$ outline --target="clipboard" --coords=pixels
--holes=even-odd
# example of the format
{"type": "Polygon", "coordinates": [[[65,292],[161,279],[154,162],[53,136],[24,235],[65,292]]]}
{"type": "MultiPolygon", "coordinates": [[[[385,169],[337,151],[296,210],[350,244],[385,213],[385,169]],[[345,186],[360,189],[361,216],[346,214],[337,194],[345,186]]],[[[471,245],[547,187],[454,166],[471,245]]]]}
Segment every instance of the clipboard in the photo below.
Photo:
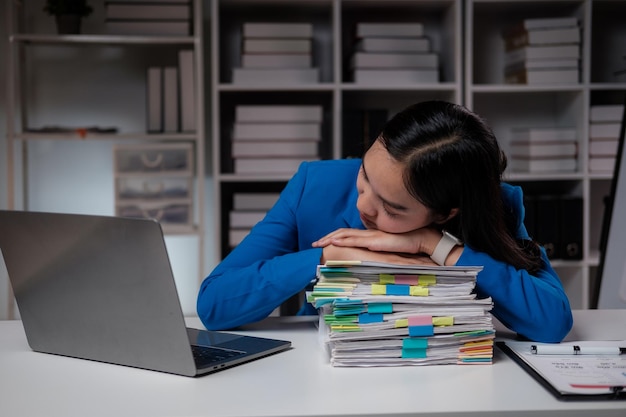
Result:
{"type": "MultiPolygon", "coordinates": [[[[530,346],[538,343],[530,342],[506,341],[498,340],[495,344],[541,385],[560,401],[593,401],[626,400],[626,368],[622,368],[626,363],[626,355],[601,356],[597,355],[534,355],[530,353],[530,346]],[[602,365],[615,364],[613,369],[608,368],[618,374],[616,379],[612,379],[616,382],[609,384],[599,384],[600,381],[610,381],[609,376],[594,372],[597,361],[607,360],[602,365]],[[586,371],[586,367],[590,370],[588,384],[577,383],[586,371]],[[576,367],[577,371],[570,374],[566,367],[576,367]],[[559,368],[562,364],[566,368],[559,368]],[[570,387],[565,387],[567,382],[570,387]]],[[[601,342],[603,344],[613,344],[617,346],[620,342],[601,342]]],[[[590,342],[576,342],[583,345],[590,342]]],[[[596,344],[600,342],[591,342],[596,344]]]]}

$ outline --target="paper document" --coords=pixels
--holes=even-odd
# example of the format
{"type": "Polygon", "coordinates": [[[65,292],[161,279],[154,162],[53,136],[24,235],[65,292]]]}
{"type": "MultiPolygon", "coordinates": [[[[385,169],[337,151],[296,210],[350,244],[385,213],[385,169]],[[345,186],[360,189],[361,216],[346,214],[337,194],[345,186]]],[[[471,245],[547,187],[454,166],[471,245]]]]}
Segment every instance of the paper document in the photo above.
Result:
{"type": "MultiPolygon", "coordinates": [[[[531,345],[543,345],[533,342],[508,341],[498,342],[499,346],[516,361],[535,378],[539,377],[543,380],[542,384],[558,397],[570,395],[591,396],[600,395],[617,398],[626,399],[626,355],[622,354],[606,355],[568,354],[564,355],[552,354],[532,354],[531,345]]],[[[558,344],[562,346],[579,346],[582,350],[586,347],[622,347],[626,345],[626,341],[578,341],[558,344]]]]}

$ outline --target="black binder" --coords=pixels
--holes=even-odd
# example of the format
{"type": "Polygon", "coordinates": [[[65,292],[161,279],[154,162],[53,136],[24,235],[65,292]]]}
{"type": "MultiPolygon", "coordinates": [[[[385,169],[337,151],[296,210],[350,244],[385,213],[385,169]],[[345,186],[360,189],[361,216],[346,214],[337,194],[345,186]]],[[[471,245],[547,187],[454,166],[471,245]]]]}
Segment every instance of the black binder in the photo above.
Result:
{"type": "Polygon", "coordinates": [[[581,197],[569,196],[562,196],[560,199],[560,230],[559,243],[560,247],[558,251],[562,259],[573,260],[578,260],[582,259],[583,247],[582,249],[583,235],[582,225],[583,221],[583,201],[581,197]]]}
{"type": "Polygon", "coordinates": [[[543,195],[537,197],[535,203],[535,240],[545,248],[547,255],[549,259],[557,259],[561,257],[559,239],[559,227],[560,219],[558,196],[543,195]]]}

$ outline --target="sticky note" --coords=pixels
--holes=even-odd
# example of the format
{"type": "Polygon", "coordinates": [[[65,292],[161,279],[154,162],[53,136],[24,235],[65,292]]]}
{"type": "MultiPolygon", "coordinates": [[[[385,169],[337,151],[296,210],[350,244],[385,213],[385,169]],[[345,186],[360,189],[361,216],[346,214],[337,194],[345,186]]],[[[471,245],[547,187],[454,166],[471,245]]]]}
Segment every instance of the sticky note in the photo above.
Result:
{"type": "Polygon", "coordinates": [[[432,325],[433,321],[433,320],[432,316],[428,315],[417,315],[415,316],[411,316],[408,318],[408,322],[409,326],[417,326],[432,325]]]}
{"type": "Polygon", "coordinates": [[[402,349],[402,353],[401,357],[404,358],[427,358],[426,349],[402,349]]]}
{"type": "Polygon", "coordinates": [[[389,295],[397,295],[399,296],[410,295],[410,286],[406,285],[386,285],[386,294],[389,295]]]}
{"type": "Polygon", "coordinates": [[[363,314],[359,314],[358,319],[360,324],[373,323],[378,323],[383,322],[383,316],[382,314],[378,314],[362,313],[363,314]]]}
{"type": "Polygon", "coordinates": [[[434,334],[434,329],[432,325],[432,324],[428,326],[413,326],[409,325],[408,330],[409,328],[409,336],[413,337],[422,336],[433,336],[434,334]]]}
{"type": "Polygon", "coordinates": [[[428,339],[424,338],[404,338],[402,341],[402,348],[405,349],[426,349],[428,346],[428,339]]]}
{"type": "Polygon", "coordinates": [[[432,324],[435,326],[450,326],[454,324],[454,317],[450,316],[443,316],[441,317],[433,317],[432,320],[432,324]]]}
{"type": "Polygon", "coordinates": [[[367,305],[367,312],[370,313],[385,313],[389,314],[393,312],[393,304],[391,303],[371,303],[367,305]]]}
{"type": "Polygon", "coordinates": [[[386,285],[376,284],[372,284],[371,287],[371,291],[372,295],[386,295],[386,285]]]}
{"type": "Polygon", "coordinates": [[[434,275],[420,275],[418,281],[419,285],[424,286],[431,286],[436,284],[436,276],[434,275]]]}
{"type": "Polygon", "coordinates": [[[394,324],[395,328],[401,328],[408,327],[408,319],[397,319],[394,324]]]}
{"type": "Polygon", "coordinates": [[[420,286],[410,286],[410,290],[409,295],[414,296],[428,296],[429,292],[428,288],[420,286]]]}

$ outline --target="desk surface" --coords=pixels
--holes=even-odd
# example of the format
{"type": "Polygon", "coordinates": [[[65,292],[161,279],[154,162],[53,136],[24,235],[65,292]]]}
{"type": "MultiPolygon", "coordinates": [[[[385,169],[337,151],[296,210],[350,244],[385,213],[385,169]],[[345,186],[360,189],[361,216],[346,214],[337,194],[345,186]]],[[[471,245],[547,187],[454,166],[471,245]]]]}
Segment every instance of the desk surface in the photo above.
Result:
{"type": "MultiPolygon", "coordinates": [[[[245,333],[266,337],[283,338],[293,341],[294,349],[200,378],[191,378],[32,352],[27,344],[20,321],[0,321],[0,416],[14,417],[61,416],[188,416],[423,416],[435,414],[439,417],[458,415],[481,416],[620,416],[626,416],[626,401],[560,402],[496,347],[492,366],[462,366],[456,365],[390,368],[334,368],[329,365],[320,344],[317,330],[312,322],[292,318],[286,321],[272,320],[246,328],[245,333]]],[[[575,325],[568,340],[626,339],[626,310],[589,310],[575,312],[575,325]]],[[[198,319],[188,319],[188,326],[199,327],[198,319]]]]}

